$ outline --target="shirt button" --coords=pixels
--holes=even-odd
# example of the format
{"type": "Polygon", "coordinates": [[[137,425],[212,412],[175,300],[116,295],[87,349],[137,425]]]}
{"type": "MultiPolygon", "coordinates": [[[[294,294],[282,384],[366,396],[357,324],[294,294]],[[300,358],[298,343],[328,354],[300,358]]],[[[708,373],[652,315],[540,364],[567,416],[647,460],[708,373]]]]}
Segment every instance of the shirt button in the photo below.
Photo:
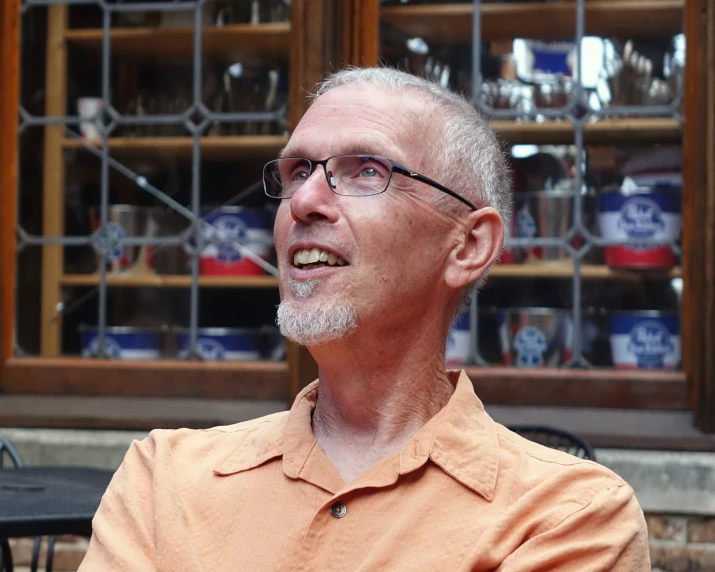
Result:
{"type": "Polygon", "coordinates": [[[330,512],[332,516],[339,519],[345,516],[347,512],[346,505],[341,502],[335,502],[330,508],[330,512]]]}

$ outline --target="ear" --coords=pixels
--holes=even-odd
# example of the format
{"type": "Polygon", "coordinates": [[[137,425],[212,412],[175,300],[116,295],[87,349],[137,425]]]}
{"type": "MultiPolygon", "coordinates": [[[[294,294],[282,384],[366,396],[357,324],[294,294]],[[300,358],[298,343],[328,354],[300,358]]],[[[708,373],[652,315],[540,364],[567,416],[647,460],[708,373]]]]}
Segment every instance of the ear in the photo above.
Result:
{"type": "Polygon", "coordinates": [[[459,289],[480,278],[496,261],[502,250],[504,238],[504,224],[502,218],[496,210],[490,207],[486,207],[470,213],[463,221],[463,229],[462,240],[450,253],[445,273],[445,281],[452,288],[459,289]]]}

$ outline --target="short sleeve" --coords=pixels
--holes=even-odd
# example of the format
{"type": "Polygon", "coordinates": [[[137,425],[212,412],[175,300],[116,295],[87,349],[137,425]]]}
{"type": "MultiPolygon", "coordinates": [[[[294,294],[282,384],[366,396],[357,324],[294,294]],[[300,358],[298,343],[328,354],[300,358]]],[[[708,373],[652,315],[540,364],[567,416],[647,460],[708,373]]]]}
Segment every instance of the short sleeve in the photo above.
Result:
{"type": "Polygon", "coordinates": [[[153,511],[153,467],[155,452],[154,440],[152,435],[145,440],[132,443],[121,465],[113,477],[92,523],[93,532],[88,551],[77,572],[104,572],[108,571],[147,572],[156,570],[155,559],[156,550],[153,511]]]}
{"type": "Polygon", "coordinates": [[[581,572],[611,571],[618,572],[651,572],[647,530],[644,516],[631,488],[625,484],[617,484],[610,487],[597,494],[591,501],[574,511],[552,528],[528,540],[509,556],[497,570],[501,572],[563,572],[577,570],[581,572]]]}

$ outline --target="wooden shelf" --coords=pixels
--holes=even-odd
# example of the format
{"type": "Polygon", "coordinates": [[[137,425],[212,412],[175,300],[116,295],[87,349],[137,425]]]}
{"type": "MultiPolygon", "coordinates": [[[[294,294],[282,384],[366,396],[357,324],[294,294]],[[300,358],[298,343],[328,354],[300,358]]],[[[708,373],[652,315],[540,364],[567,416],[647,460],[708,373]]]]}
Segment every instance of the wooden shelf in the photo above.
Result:
{"type": "MultiPolygon", "coordinates": [[[[112,287],[125,287],[130,288],[139,287],[188,288],[191,284],[191,275],[160,275],[144,273],[140,274],[125,273],[127,274],[107,274],[107,284],[112,287]]],[[[277,288],[278,284],[277,279],[271,276],[200,276],[199,281],[200,287],[215,288],[277,288]]],[[[61,286],[97,286],[99,282],[99,274],[75,274],[73,275],[63,275],[60,279],[61,286]]]]}
{"type": "MultiPolygon", "coordinates": [[[[677,120],[667,117],[646,118],[610,118],[586,124],[584,128],[584,141],[588,144],[596,144],[623,143],[644,141],[655,142],[673,142],[680,141],[682,137],[681,127],[677,120]]],[[[568,120],[552,120],[542,123],[507,120],[493,120],[490,125],[499,138],[511,144],[569,144],[574,142],[574,128],[568,120]]]]}
{"type": "MultiPolygon", "coordinates": [[[[559,261],[550,261],[532,264],[500,264],[495,266],[490,276],[500,278],[572,278],[574,270],[574,266],[572,260],[561,260],[559,261]]],[[[682,269],[678,267],[663,271],[651,270],[623,270],[613,269],[603,265],[589,265],[583,264],[581,268],[581,276],[585,279],[598,279],[637,280],[641,278],[673,278],[682,276],[682,269]]]]}
{"type": "MultiPolygon", "coordinates": [[[[200,155],[203,160],[233,160],[251,158],[268,158],[276,156],[281,149],[287,144],[288,138],[281,135],[263,135],[253,136],[202,137],[200,141],[201,147],[200,155]]],[[[112,155],[118,157],[147,157],[147,155],[183,158],[190,157],[193,151],[193,137],[111,137],[109,141],[109,149],[112,155]]],[[[70,139],[63,139],[63,148],[69,150],[84,150],[84,146],[80,142],[70,139]]]]}
{"type": "MultiPolygon", "coordinates": [[[[206,57],[223,59],[230,61],[248,56],[288,58],[290,47],[290,23],[266,23],[257,25],[245,24],[238,24],[221,27],[206,26],[202,28],[202,52],[206,57]]],[[[193,54],[194,44],[194,29],[190,27],[182,28],[141,27],[143,28],[112,28],[110,34],[110,47],[112,55],[149,57],[153,59],[160,58],[187,58],[193,54]]],[[[71,44],[95,51],[102,51],[103,29],[68,29],[65,34],[66,41],[71,44]]]]}
{"type": "MultiPolygon", "coordinates": [[[[629,38],[662,38],[682,32],[684,1],[677,0],[586,0],[585,33],[589,35],[629,38]]],[[[521,38],[535,38],[547,40],[566,40],[575,37],[576,3],[571,1],[546,2],[481,3],[482,41],[488,41],[521,38]]],[[[401,30],[408,35],[421,37],[429,44],[472,42],[473,7],[471,3],[459,4],[425,5],[385,7],[381,9],[381,17],[384,22],[401,30]]]]}
{"type": "MultiPolygon", "coordinates": [[[[570,278],[573,274],[573,263],[569,260],[517,265],[501,264],[494,267],[490,276],[500,278],[570,278]]],[[[191,275],[177,275],[137,274],[107,274],[107,286],[132,288],[139,287],[188,288],[191,284],[191,275]]],[[[636,280],[642,278],[671,278],[681,276],[681,268],[677,267],[666,271],[645,271],[617,270],[598,265],[582,265],[581,276],[585,279],[609,279],[636,280]]],[[[200,276],[199,286],[209,288],[278,288],[278,279],[271,276],[200,276]]],[[[99,274],[65,274],[60,279],[61,286],[97,286],[99,282],[99,274]]]]}

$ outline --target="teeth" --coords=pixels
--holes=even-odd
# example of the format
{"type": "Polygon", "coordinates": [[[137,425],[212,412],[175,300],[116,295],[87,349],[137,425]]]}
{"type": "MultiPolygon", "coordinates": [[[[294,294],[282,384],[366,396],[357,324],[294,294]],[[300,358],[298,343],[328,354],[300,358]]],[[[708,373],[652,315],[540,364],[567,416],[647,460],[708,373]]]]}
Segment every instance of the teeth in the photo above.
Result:
{"type": "Polygon", "coordinates": [[[346,261],[335,254],[325,250],[317,248],[312,249],[303,249],[295,252],[293,262],[295,266],[304,266],[310,264],[321,262],[323,263],[327,262],[331,266],[337,265],[341,266],[346,265],[346,261]]]}

